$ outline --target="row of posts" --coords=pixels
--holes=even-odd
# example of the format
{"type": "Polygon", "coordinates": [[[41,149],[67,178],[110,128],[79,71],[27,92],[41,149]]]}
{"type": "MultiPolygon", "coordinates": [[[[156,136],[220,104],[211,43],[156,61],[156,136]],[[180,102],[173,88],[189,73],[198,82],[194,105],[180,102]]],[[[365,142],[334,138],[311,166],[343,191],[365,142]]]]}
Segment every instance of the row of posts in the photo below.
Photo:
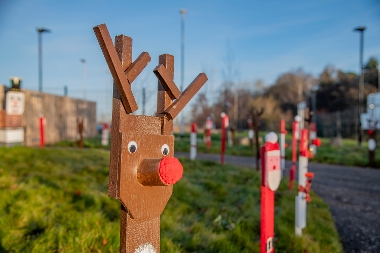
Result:
{"type": "MultiPolygon", "coordinates": [[[[269,253],[274,252],[274,192],[278,189],[281,180],[284,176],[285,164],[285,149],[287,146],[285,139],[287,133],[284,120],[280,120],[280,145],[277,136],[273,131],[266,135],[265,142],[260,151],[262,173],[261,182],[261,234],[260,238],[261,244],[260,248],[262,253],[269,253]]],[[[297,115],[292,125],[292,163],[289,172],[289,189],[292,190],[297,168],[297,146],[299,146],[298,169],[298,193],[295,199],[295,232],[296,236],[302,236],[302,231],[306,226],[306,217],[307,203],[311,201],[310,194],[310,189],[314,173],[308,171],[308,159],[316,156],[317,148],[321,143],[316,134],[316,124],[309,122],[308,129],[300,127],[300,123],[304,118],[297,115]]],[[[227,115],[222,112],[221,145],[221,164],[224,164],[224,156],[226,148],[227,128],[229,124],[227,115]]],[[[197,133],[196,124],[193,122],[190,140],[191,148],[190,157],[193,161],[196,158],[197,150],[197,133]]],[[[211,146],[211,135],[212,123],[211,118],[207,118],[206,124],[205,139],[207,148],[211,146]]],[[[253,141],[254,133],[252,124],[252,120],[248,120],[249,130],[248,135],[251,147],[253,146],[253,141]]]]}

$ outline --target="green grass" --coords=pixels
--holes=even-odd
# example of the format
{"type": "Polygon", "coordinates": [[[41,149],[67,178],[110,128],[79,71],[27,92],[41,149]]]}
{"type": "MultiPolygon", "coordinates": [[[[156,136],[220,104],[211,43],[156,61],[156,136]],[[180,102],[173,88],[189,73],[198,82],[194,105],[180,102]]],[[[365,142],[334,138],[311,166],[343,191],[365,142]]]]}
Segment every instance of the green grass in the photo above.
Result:
{"type": "MultiPolygon", "coordinates": [[[[94,148],[109,149],[110,147],[110,142],[109,140],[109,145],[105,146],[104,147],[101,143],[101,136],[100,135],[93,137],[85,138],[83,144],[84,148],[94,148]]],[[[67,141],[62,141],[49,146],[60,147],[78,147],[78,143],[76,141],[72,141],[66,140],[67,141]]]]}
{"type": "MultiPolygon", "coordinates": [[[[352,166],[360,166],[365,167],[369,166],[368,149],[366,140],[365,142],[364,140],[360,148],[356,140],[347,139],[343,139],[343,145],[340,147],[335,147],[330,144],[330,139],[322,138],[322,146],[317,149],[317,155],[311,161],[315,162],[324,163],[345,165],[352,166]]],[[[375,167],[380,169],[380,155],[378,151],[375,160],[375,167]]],[[[289,159],[291,159],[291,151],[289,148],[289,159]]]]}
{"type": "MultiPolygon", "coordinates": [[[[348,139],[343,139],[343,145],[340,147],[335,147],[330,144],[330,139],[326,138],[321,138],[322,142],[321,146],[317,148],[317,155],[313,158],[309,160],[313,162],[332,164],[367,167],[369,166],[367,142],[364,140],[361,147],[359,147],[356,140],[348,139]]],[[[212,135],[212,144],[210,148],[207,148],[205,143],[202,141],[203,135],[198,133],[198,139],[197,148],[199,153],[207,153],[220,154],[220,136],[216,134],[212,135]]],[[[252,150],[248,145],[240,145],[229,147],[231,146],[226,145],[226,154],[241,156],[255,156],[255,146],[252,150]]],[[[176,151],[189,152],[190,150],[190,139],[188,134],[183,137],[182,139],[178,137],[175,143],[176,147],[176,151]]],[[[291,144],[292,142],[290,133],[286,137],[286,143],[288,144],[288,148],[286,148],[286,159],[291,160],[291,144]]],[[[375,158],[375,168],[380,168],[380,153],[375,158]]],[[[249,136],[246,132],[239,133],[239,137],[249,136]]],[[[263,140],[266,132],[263,132],[259,134],[263,140]]]]}
{"type": "MultiPolygon", "coordinates": [[[[119,252],[119,202],[107,196],[109,152],[99,149],[46,148],[42,149],[16,147],[14,148],[0,148],[0,252],[119,252]]],[[[182,160],[185,170],[184,177],[175,185],[173,194],[161,218],[161,252],[259,252],[260,210],[259,187],[259,173],[251,169],[227,165],[222,166],[214,162],[182,160]]],[[[288,186],[286,179],[276,193],[276,213],[275,240],[276,252],[301,252],[306,249],[310,252],[343,252],[337,233],[327,205],[313,193],[312,201],[308,208],[308,225],[302,238],[294,237],[294,199],[296,192],[287,190],[288,186]]]]}

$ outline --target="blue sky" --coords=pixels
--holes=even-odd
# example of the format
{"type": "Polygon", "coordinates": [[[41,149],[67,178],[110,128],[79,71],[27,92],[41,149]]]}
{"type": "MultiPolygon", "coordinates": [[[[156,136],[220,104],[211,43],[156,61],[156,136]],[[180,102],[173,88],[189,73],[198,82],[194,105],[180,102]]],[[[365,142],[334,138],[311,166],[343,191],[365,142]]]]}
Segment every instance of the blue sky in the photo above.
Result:
{"type": "Polygon", "coordinates": [[[110,117],[112,80],[107,66],[92,29],[95,25],[106,23],[112,37],[119,34],[124,34],[133,38],[133,56],[134,60],[142,51],[147,51],[151,55],[152,61],[133,84],[133,92],[141,109],[141,87],[146,86],[149,103],[147,107],[148,114],[154,114],[157,84],[156,78],[152,72],[158,62],[158,56],[166,52],[175,56],[175,81],[180,87],[180,8],[186,8],[188,12],[185,17],[185,87],[200,73],[205,71],[209,78],[209,83],[201,90],[218,92],[220,83],[225,79],[227,57],[232,56],[233,67],[237,73],[234,77],[237,82],[252,81],[262,79],[266,85],[271,85],[281,73],[301,68],[317,76],[328,63],[342,70],[359,72],[359,34],[352,29],[360,25],[366,26],[364,45],[364,60],[373,55],[380,60],[380,2],[376,0],[264,1],[223,1],[219,0],[205,1],[146,1],[64,0],[0,0],[0,82],[9,86],[9,77],[18,76],[23,78],[23,89],[38,90],[38,45],[36,27],[50,28],[53,33],[43,34],[43,90],[47,92],[62,95],[64,85],[68,86],[69,96],[83,98],[81,58],[86,59],[87,79],[87,98],[98,102],[98,118],[110,117]]]}

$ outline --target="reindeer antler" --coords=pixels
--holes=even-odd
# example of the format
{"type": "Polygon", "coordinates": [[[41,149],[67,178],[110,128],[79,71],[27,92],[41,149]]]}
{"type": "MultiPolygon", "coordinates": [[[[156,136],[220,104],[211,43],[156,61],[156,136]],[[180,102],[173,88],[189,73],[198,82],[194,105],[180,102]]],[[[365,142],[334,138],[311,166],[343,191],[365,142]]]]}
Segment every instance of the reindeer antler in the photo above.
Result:
{"type": "MultiPolygon", "coordinates": [[[[107,28],[105,24],[101,24],[93,28],[101,48],[114,80],[116,86],[119,93],[125,109],[127,113],[131,113],[137,110],[138,108],[137,104],[134,98],[131,88],[131,84],[135,79],[147,65],[151,59],[148,53],[146,52],[141,53],[139,57],[132,63],[126,64],[123,65],[124,61],[119,58],[107,28]]],[[[131,38],[123,35],[117,36],[116,43],[121,43],[117,40],[127,39],[132,40],[131,38]]],[[[131,47],[130,49],[130,55],[132,52],[131,47]]]]}
{"type": "Polygon", "coordinates": [[[180,112],[205,83],[208,79],[205,73],[200,73],[186,89],[181,93],[171,77],[170,79],[169,71],[161,64],[156,67],[153,71],[159,80],[165,90],[171,99],[177,99],[167,107],[164,111],[168,120],[173,120],[180,112]]]}

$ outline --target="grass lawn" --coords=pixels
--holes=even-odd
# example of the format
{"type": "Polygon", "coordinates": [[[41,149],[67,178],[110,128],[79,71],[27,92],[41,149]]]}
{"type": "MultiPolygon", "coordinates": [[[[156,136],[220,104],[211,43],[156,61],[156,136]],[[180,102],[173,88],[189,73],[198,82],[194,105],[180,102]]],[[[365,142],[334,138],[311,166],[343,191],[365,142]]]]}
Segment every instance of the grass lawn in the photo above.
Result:
{"type": "MultiPolygon", "coordinates": [[[[360,166],[365,167],[369,166],[367,142],[363,140],[362,146],[359,147],[356,140],[348,139],[343,139],[343,147],[335,147],[330,144],[330,139],[326,138],[321,138],[323,144],[317,150],[317,154],[314,159],[310,159],[311,162],[315,162],[331,164],[336,164],[352,166],[360,166]]],[[[220,154],[220,135],[212,135],[212,144],[210,148],[207,148],[205,143],[202,141],[203,135],[198,133],[198,140],[197,147],[199,153],[213,153],[220,154]]],[[[226,149],[226,154],[242,156],[254,156],[254,151],[248,145],[239,145],[230,147],[227,144],[226,149]]],[[[190,142],[189,133],[183,138],[176,138],[176,151],[190,152],[190,142]]],[[[292,142],[290,133],[286,137],[286,141],[288,144],[288,148],[286,148],[286,159],[291,160],[291,144],[292,142]]],[[[379,151],[375,159],[376,164],[375,168],[380,168],[380,155],[379,151]]],[[[247,132],[242,132],[237,136],[243,137],[248,136],[247,132]]],[[[259,133],[263,140],[266,133],[263,132],[264,133],[259,133]]]]}
{"type": "MultiPolygon", "coordinates": [[[[42,149],[17,147],[13,148],[0,148],[0,252],[119,252],[119,201],[107,197],[107,189],[109,154],[107,150],[97,149],[47,148],[42,149]]],[[[259,173],[251,169],[227,165],[223,166],[213,162],[182,160],[185,170],[184,177],[175,185],[173,194],[161,218],[161,252],[259,252],[260,210],[259,173]]],[[[315,253],[322,252],[342,252],[341,244],[327,205],[312,192],[312,202],[308,205],[308,227],[304,229],[302,239],[294,236],[294,199],[296,192],[287,190],[287,179],[276,193],[276,207],[275,244],[276,252],[300,252],[304,250],[315,253]]]]}
{"type": "MultiPolygon", "coordinates": [[[[317,149],[317,155],[309,161],[313,162],[344,165],[351,166],[360,166],[365,167],[369,166],[367,144],[366,140],[363,142],[361,147],[358,146],[356,140],[348,139],[343,139],[343,147],[335,147],[330,144],[330,139],[326,138],[321,138],[322,142],[322,146],[317,149]]],[[[203,134],[197,134],[198,141],[197,146],[199,153],[209,153],[220,154],[220,135],[214,134],[212,136],[211,148],[207,148],[205,143],[203,141],[203,134]]],[[[229,147],[227,144],[226,149],[226,154],[241,156],[254,156],[255,148],[251,149],[248,145],[240,145],[229,147]]],[[[190,152],[190,134],[186,133],[183,139],[176,135],[175,145],[176,151],[190,152]]],[[[91,148],[109,149],[109,145],[105,147],[101,145],[101,138],[99,135],[98,137],[86,138],[84,142],[84,147],[91,148]]],[[[291,160],[291,136],[289,133],[286,137],[286,141],[288,144],[288,148],[286,148],[286,159],[291,160]]],[[[54,145],[55,146],[66,146],[73,147],[77,146],[75,142],[69,141],[64,141],[54,145]]],[[[375,159],[376,168],[380,168],[380,154],[378,154],[375,159]]],[[[247,132],[240,132],[236,135],[241,138],[247,136],[247,132]]],[[[266,133],[263,132],[259,134],[263,140],[266,133]]]]}

